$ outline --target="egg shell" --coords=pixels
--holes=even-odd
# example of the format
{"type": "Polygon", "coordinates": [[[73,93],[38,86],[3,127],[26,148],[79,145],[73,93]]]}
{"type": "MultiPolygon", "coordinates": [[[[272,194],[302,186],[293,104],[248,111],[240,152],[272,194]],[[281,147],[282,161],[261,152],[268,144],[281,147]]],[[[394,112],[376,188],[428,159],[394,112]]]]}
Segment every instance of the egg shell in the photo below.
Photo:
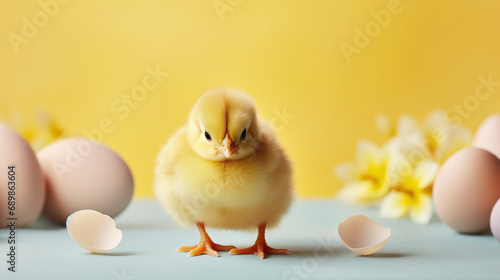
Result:
{"type": "Polygon", "coordinates": [[[121,157],[111,149],[101,143],[85,138],[67,138],[53,143],[40,151],[38,157],[44,175],[47,188],[47,197],[43,212],[45,216],[63,225],[69,215],[79,210],[86,209],[93,209],[114,218],[125,209],[132,198],[134,186],[132,175],[127,165],[121,157]]]}
{"type": "Polygon", "coordinates": [[[493,235],[500,243],[500,199],[499,199],[494,206],[491,213],[490,218],[490,228],[493,235]]]}
{"type": "Polygon", "coordinates": [[[494,154],[500,159],[500,114],[494,114],[489,117],[482,122],[476,133],[474,140],[474,146],[477,147],[482,148],[494,154]]]}
{"type": "Polygon", "coordinates": [[[0,181],[0,227],[6,227],[9,223],[8,218],[17,217],[16,227],[24,227],[39,217],[42,211],[45,197],[45,191],[41,169],[34,153],[27,141],[20,135],[5,125],[0,124],[0,176],[2,179],[0,181]],[[14,178],[15,190],[14,200],[9,201],[15,201],[15,216],[10,216],[8,207],[9,166],[15,166],[14,170],[10,173],[15,172],[14,178]]]}
{"type": "Polygon", "coordinates": [[[460,233],[475,234],[481,233],[489,229],[490,214],[494,205],[500,196],[500,161],[496,156],[489,152],[480,148],[471,147],[460,150],[447,159],[439,171],[435,180],[433,190],[433,196],[436,212],[442,221],[460,233]]]}
{"type": "Polygon", "coordinates": [[[67,231],[74,241],[83,248],[93,253],[102,253],[113,249],[121,242],[122,236],[122,232],[116,228],[116,222],[110,217],[93,210],[85,209],[76,212],[69,216],[66,221],[67,231]]]}
{"type": "Polygon", "coordinates": [[[375,253],[385,246],[391,234],[390,228],[383,227],[374,221],[363,215],[355,215],[348,218],[339,224],[338,231],[340,237],[345,246],[354,253],[361,255],[369,255],[375,253]]]}

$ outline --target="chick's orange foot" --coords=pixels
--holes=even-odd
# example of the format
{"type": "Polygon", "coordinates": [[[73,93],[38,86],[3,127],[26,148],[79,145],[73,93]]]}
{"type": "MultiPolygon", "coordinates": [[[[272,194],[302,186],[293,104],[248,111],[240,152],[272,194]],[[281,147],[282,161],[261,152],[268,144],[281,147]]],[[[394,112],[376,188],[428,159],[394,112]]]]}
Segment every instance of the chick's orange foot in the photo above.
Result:
{"type": "Polygon", "coordinates": [[[217,244],[213,242],[210,238],[206,239],[202,238],[200,241],[197,245],[189,246],[181,246],[177,248],[178,253],[179,252],[189,252],[188,256],[190,257],[205,254],[216,257],[220,257],[217,251],[231,251],[229,250],[236,248],[233,246],[226,246],[217,244]]]}
{"type": "Polygon", "coordinates": [[[188,256],[190,257],[205,254],[216,257],[220,257],[217,251],[229,251],[236,248],[235,246],[230,246],[220,245],[213,242],[206,232],[205,228],[203,223],[197,223],[198,228],[201,236],[200,241],[198,244],[191,246],[182,246],[178,247],[176,251],[181,252],[189,252],[188,256]]]}
{"type": "Polygon", "coordinates": [[[241,249],[236,248],[229,251],[229,255],[248,254],[256,254],[259,258],[264,259],[266,254],[290,254],[289,250],[285,249],[276,249],[268,246],[265,239],[265,229],[266,225],[263,224],[258,227],[259,231],[257,239],[254,245],[250,247],[241,249]]]}
{"type": "Polygon", "coordinates": [[[261,241],[257,240],[255,244],[252,246],[247,248],[239,249],[233,249],[229,251],[229,255],[248,254],[252,254],[252,253],[256,255],[260,258],[263,259],[265,258],[266,254],[290,254],[289,250],[285,249],[277,249],[270,247],[266,244],[265,240],[261,241]]]}

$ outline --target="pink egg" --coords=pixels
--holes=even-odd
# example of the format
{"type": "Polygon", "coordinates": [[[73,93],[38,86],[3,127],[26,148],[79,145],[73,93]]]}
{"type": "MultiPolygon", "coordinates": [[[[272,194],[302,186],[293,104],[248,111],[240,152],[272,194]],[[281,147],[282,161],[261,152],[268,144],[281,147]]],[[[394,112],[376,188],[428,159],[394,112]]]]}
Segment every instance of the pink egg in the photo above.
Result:
{"type": "Polygon", "coordinates": [[[25,139],[7,126],[0,124],[0,179],[0,219],[0,228],[8,226],[11,222],[15,222],[17,227],[24,227],[39,217],[43,207],[45,195],[45,191],[42,174],[38,161],[32,149],[25,139]],[[18,220],[8,220],[8,218],[15,218],[18,220]]]}
{"type": "Polygon", "coordinates": [[[482,233],[490,228],[490,215],[494,205],[500,197],[500,159],[488,151],[478,148],[471,147],[460,150],[447,159],[439,171],[434,183],[433,192],[433,196],[436,212],[442,221],[457,231],[463,233],[482,233]]]}
{"type": "Polygon", "coordinates": [[[490,228],[493,235],[499,242],[500,240],[500,198],[496,203],[491,213],[490,220],[490,228]]]}
{"type": "Polygon", "coordinates": [[[112,217],[116,216],[126,208],[132,198],[134,187],[133,178],[130,170],[122,158],[114,151],[101,143],[85,138],[69,138],[55,142],[41,150],[37,155],[45,178],[47,189],[47,196],[43,214],[59,223],[64,224],[68,216],[77,211],[85,209],[91,209],[112,217]]]}
{"type": "Polygon", "coordinates": [[[474,146],[487,150],[495,155],[500,158],[500,114],[494,114],[489,117],[483,121],[476,133],[474,141],[474,146]]]}

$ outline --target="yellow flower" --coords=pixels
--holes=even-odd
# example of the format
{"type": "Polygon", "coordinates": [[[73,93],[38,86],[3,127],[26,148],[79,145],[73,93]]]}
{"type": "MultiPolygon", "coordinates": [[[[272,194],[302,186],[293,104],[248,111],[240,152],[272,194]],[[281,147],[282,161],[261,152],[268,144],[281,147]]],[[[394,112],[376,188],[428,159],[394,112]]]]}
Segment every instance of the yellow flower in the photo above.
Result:
{"type": "Polygon", "coordinates": [[[423,130],[430,150],[433,154],[436,161],[442,164],[447,158],[460,149],[470,146],[472,142],[472,133],[467,128],[451,123],[448,119],[445,112],[441,110],[435,110],[428,115],[423,125],[423,130]]]}
{"type": "Polygon", "coordinates": [[[434,161],[442,164],[447,158],[457,151],[470,145],[472,141],[472,133],[466,128],[449,122],[445,112],[441,110],[435,110],[428,115],[421,125],[414,118],[404,115],[399,119],[395,129],[395,134],[393,139],[397,139],[404,146],[406,151],[409,145],[414,149],[416,148],[430,155],[434,161]]]}
{"type": "Polygon", "coordinates": [[[358,142],[357,149],[356,159],[355,163],[346,163],[336,166],[334,170],[336,174],[345,184],[339,194],[339,198],[352,204],[365,205],[371,205],[377,202],[386,195],[389,190],[387,179],[387,170],[388,154],[385,147],[379,147],[371,142],[362,140],[358,142]]]}
{"type": "Polygon", "coordinates": [[[422,123],[418,123],[413,117],[405,115],[401,116],[396,123],[391,122],[387,116],[379,115],[376,119],[376,127],[389,139],[381,148],[368,141],[361,141],[358,145],[355,163],[341,164],[334,169],[337,176],[344,181],[345,185],[339,194],[340,198],[354,204],[371,205],[381,202],[380,214],[385,217],[400,218],[409,216],[412,220],[418,223],[428,223],[433,213],[432,204],[432,185],[440,165],[451,155],[458,150],[471,145],[472,135],[470,131],[464,127],[449,122],[446,113],[442,110],[435,110],[429,114],[422,123]]]}
{"type": "Polygon", "coordinates": [[[30,124],[23,119],[18,113],[11,113],[10,118],[9,124],[25,138],[30,144],[35,151],[37,151],[61,137],[63,136],[64,132],[61,127],[57,124],[55,120],[48,115],[45,111],[41,110],[37,112],[36,119],[36,124],[30,124]]]}
{"type": "Polygon", "coordinates": [[[433,161],[427,160],[420,161],[414,168],[401,154],[396,161],[389,167],[390,171],[390,188],[391,190],[383,200],[381,205],[380,214],[382,217],[395,218],[402,218],[408,216],[415,222],[425,224],[429,222],[432,216],[433,211],[431,195],[432,194],[431,187],[440,165],[433,161]]]}

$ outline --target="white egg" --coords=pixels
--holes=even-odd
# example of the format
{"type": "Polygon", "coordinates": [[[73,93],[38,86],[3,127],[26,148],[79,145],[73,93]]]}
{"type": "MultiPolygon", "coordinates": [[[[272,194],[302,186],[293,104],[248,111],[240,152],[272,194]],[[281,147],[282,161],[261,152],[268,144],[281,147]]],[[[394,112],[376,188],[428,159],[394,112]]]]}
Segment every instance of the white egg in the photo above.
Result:
{"type": "Polygon", "coordinates": [[[67,218],[66,225],[69,234],[76,243],[85,249],[93,253],[102,253],[113,249],[121,242],[122,236],[122,232],[116,228],[116,224],[114,220],[107,215],[104,215],[96,211],[86,209],[88,210],[81,210],[74,213],[67,218]]]}
{"type": "Polygon", "coordinates": [[[346,247],[353,252],[360,255],[369,255],[374,253],[381,249],[387,242],[391,234],[390,228],[383,227],[374,221],[362,215],[355,215],[346,219],[346,220],[339,224],[338,230],[340,238],[346,247]]]}

